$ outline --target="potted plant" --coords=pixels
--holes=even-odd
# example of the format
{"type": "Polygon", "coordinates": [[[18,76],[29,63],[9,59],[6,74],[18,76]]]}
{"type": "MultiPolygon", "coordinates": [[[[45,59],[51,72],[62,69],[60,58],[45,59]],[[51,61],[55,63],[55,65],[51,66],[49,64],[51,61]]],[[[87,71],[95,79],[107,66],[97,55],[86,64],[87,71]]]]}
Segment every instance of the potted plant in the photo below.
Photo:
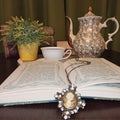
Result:
{"type": "Polygon", "coordinates": [[[24,19],[21,17],[11,17],[11,19],[5,23],[7,24],[4,25],[4,29],[2,29],[2,33],[3,37],[2,39],[7,41],[8,42],[13,42],[18,46],[18,50],[19,54],[21,60],[26,61],[35,60],[37,57],[39,45],[43,43],[44,41],[45,43],[45,39],[47,36],[44,31],[43,28],[43,23],[39,23],[38,19],[33,21],[29,19],[24,19]]]}

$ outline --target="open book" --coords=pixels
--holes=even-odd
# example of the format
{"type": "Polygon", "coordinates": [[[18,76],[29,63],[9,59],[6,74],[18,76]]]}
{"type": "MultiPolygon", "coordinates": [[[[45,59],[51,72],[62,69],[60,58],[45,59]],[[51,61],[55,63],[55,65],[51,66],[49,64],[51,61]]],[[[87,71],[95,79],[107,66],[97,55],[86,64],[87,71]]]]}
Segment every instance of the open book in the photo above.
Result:
{"type": "Polygon", "coordinates": [[[69,79],[71,83],[77,86],[77,90],[81,95],[83,98],[102,99],[116,100],[120,100],[120,67],[108,61],[103,58],[81,58],[77,61],[74,59],[70,59],[66,61],[63,62],[59,61],[52,61],[41,59],[31,62],[23,62],[0,86],[0,105],[6,105],[25,104],[38,103],[55,101],[54,94],[55,96],[56,92],[60,92],[70,84],[66,76],[66,74],[65,69],[69,75],[69,79]],[[91,63],[87,65],[79,65],[85,62],[83,61],[87,61],[91,63]]]}

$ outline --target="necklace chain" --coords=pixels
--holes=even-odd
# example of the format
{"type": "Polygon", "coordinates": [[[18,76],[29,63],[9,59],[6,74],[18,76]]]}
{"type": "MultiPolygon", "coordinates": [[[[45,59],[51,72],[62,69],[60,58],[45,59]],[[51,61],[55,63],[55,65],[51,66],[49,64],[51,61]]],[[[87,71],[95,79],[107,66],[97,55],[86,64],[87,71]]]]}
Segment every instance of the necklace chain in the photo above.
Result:
{"type": "Polygon", "coordinates": [[[83,60],[77,60],[79,59],[76,60],[75,58],[76,62],[71,64],[65,68],[65,72],[67,77],[67,79],[70,85],[71,83],[72,85],[70,78],[69,77],[71,73],[72,72],[76,69],[82,66],[89,65],[91,62],[83,60]],[[68,73],[67,69],[75,65],[76,65],[78,66],[73,67],[68,73]]]}

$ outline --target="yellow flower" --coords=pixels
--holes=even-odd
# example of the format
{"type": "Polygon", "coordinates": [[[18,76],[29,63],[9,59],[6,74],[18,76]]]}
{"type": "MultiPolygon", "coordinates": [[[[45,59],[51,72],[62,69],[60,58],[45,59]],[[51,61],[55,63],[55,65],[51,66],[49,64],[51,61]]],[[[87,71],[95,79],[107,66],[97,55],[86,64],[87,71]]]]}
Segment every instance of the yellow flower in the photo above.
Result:
{"type": "Polygon", "coordinates": [[[15,39],[19,38],[21,35],[22,34],[18,33],[14,35],[15,39]]]}
{"type": "Polygon", "coordinates": [[[23,30],[25,28],[20,26],[15,29],[17,30],[23,30]]]}

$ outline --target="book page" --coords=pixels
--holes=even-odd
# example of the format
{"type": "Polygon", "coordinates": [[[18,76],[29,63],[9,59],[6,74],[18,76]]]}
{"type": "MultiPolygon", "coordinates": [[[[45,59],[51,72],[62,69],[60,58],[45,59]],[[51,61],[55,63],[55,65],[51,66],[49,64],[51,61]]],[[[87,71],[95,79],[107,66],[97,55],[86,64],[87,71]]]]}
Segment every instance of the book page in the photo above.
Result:
{"type": "Polygon", "coordinates": [[[24,90],[29,88],[30,89],[55,89],[59,87],[64,87],[66,85],[67,87],[67,83],[65,79],[66,78],[64,72],[60,72],[62,71],[61,65],[62,63],[58,61],[53,61],[43,60],[42,59],[35,61],[26,63],[22,63],[17,69],[17,70],[13,72],[12,76],[11,76],[3,83],[2,88],[2,89],[7,90],[20,89],[24,90]]]}
{"type": "MultiPolygon", "coordinates": [[[[120,83],[120,67],[119,67],[116,65],[102,58],[80,58],[80,60],[85,61],[89,61],[90,63],[91,64],[81,66],[73,70],[70,74],[69,77],[72,82],[73,83],[80,87],[85,87],[89,85],[91,85],[103,83],[120,83]]],[[[70,60],[65,63],[65,68],[69,67],[68,68],[67,71],[69,74],[69,71],[76,67],[77,66],[79,66],[79,62],[81,65],[81,61],[77,61],[74,59],[72,59],[70,60]]]]}

